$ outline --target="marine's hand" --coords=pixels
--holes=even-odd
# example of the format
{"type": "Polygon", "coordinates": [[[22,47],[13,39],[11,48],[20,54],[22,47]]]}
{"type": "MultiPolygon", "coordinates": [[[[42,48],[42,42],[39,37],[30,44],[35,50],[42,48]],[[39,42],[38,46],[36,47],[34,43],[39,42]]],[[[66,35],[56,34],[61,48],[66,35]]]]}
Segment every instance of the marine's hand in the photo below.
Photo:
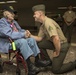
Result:
{"type": "Polygon", "coordinates": [[[53,57],[55,57],[59,56],[60,52],[56,51],[54,52],[53,53],[53,57]]]}

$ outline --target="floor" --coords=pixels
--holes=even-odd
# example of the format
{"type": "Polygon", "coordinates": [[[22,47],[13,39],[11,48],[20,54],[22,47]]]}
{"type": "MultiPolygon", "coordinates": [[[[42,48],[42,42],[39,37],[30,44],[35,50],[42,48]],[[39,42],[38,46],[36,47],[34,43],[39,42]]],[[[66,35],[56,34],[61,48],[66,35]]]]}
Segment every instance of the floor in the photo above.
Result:
{"type": "MultiPolygon", "coordinates": [[[[65,63],[76,60],[76,35],[75,30],[72,37],[72,38],[70,47],[64,62],[65,63]]],[[[15,67],[16,64],[13,65],[9,65],[5,64],[3,68],[4,69],[3,73],[0,73],[0,75],[16,75],[16,72],[15,74],[16,70],[16,65],[15,67]]],[[[76,70],[74,70],[70,72],[62,74],[53,74],[50,69],[49,71],[43,72],[38,73],[37,75],[76,75],[76,70]]],[[[23,67],[22,66],[21,64],[21,75],[26,75],[23,67]]],[[[3,61],[7,60],[8,59],[6,54],[2,54],[3,61]]],[[[51,59],[52,57],[52,51],[47,50],[48,53],[50,57],[51,59]],[[50,56],[50,55],[51,55],[51,56],[50,56]]]]}

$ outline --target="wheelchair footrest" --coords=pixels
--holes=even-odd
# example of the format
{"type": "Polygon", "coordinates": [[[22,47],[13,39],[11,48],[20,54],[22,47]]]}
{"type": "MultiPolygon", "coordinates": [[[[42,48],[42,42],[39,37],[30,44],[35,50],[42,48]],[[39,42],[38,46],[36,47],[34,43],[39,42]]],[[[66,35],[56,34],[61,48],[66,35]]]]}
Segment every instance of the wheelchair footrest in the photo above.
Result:
{"type": "Polygon", "coordinates": [[[9,61],[6,61],[4,62],[3,63],[3,67],[4,65],[5,64],[13,65],[13,62],[9,61]]]}

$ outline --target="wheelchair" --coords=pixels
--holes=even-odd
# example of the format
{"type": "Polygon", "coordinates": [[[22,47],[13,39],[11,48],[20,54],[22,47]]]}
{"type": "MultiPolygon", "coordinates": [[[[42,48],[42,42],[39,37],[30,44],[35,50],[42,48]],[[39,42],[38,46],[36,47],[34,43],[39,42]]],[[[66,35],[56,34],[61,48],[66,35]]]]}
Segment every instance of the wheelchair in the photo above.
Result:
{"type": "MultiPolygon", "coordinates": [[[[16,66],[16,75],[21,75],[21,72],[19,64],[22,63],[23,66],[25,70],[25,75],[28,75],[28,71],[27,64],[24,59],[22,55],[18,49],[17,49],[15,44],[13,40],[9,38],[10,44],[11,42],[12,49],[9,49],[9,54],[8,52],[9,57],[8,55],[9,59],[8,61],[3,61],[2,66],[3,68],[4,64],[14,65],[13,61],[14,57],[16,60],[16,64],[15,62],[16,66]],[[14,54],[15,55],[11,56],[12,52],[14,54]]],[[[0,53],[0,57],[1,59],[1,55],[0,53]]]]}

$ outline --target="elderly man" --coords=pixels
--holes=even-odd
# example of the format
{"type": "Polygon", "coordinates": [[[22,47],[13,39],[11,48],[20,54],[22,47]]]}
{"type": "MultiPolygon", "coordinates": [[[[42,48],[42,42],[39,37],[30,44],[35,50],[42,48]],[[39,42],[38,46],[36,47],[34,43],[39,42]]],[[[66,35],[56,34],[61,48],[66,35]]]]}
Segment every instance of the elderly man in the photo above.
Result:
{"type": "Polygon", "coordinates": [[[32,16],[36,19],[34,20],[37,21],[43,24],[41,25],[38,36],[36,36],[32,35],[29,31],[28,33],[30,34],[30,37],[34,38],[38,41],[38,45],[41,50],[44,49],[42,50],[47,49],[53,50],[53,54],[52,67],[52,72],[58,74],[64,73],[72,70],[75,69],[76,65],[76,61],[67,63],[65,64],[63,64],[63,62],[65,58],[68,51],[69,46],[68,45],[67,40],[64,35],[61,29],[57,23],[53,20],[52,19],[47,17],[46,15],[45,17],[45,5],[41,4],[43,5],[37,5],[32,7],[33,13],[34,11],[34,16],[32,16]]]}
{"type": "MultiPolygon", "coordinates": [[[[28,67],[28,69],[29,75],[36,75],[36,73],[37,73],[41,70],[38,68],[33,64],[32,63],[30,60],[30,58],[32,55],[36,57],[34,58],[38,58],[38,53],[39,55],[40,51],[36,43],[35,39],[31,38],[27,38],[28,35],[27,30],[21,29],[21,27],[19,25],[14,19],[15,13],[14,15],[15,11],[11,6],[6,6],[3,11],[3,18],[0,19],[0,52],[7,53],[8,53],[8,50],[12,48],[11,47],[10,43],[8,39],[9,38],[13,39],[15,43],[17,48],[21,50],[20,51],[24,58],[24,60],[26,60],[28,67]]],[[[44,65],[46,64],[43,62],[39,62],[44,65]]],[[[0,67],[1,72],[0,70],[1,73],[2,71],[2,67],[0,67]]]]}

